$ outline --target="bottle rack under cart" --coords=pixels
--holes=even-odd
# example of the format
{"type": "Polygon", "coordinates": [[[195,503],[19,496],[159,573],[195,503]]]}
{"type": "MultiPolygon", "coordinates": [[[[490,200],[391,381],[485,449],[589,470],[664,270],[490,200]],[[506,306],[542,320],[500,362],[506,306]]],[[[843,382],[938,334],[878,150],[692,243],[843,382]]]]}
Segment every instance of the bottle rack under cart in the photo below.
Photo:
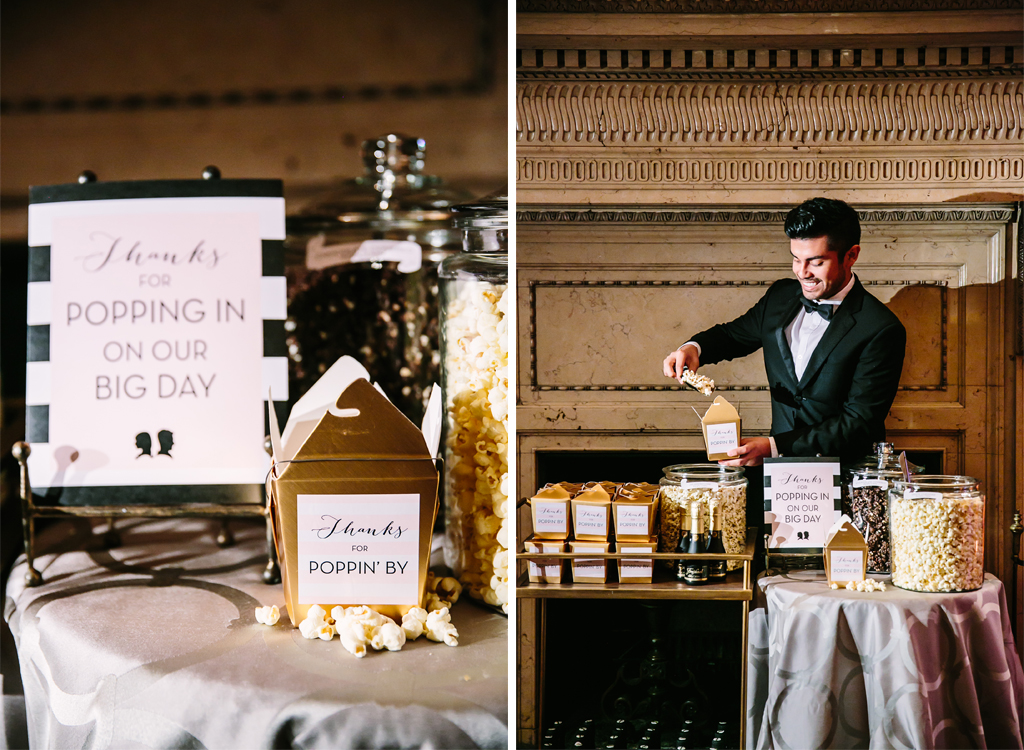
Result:
{"type": "Polygon", "coordinates": [[[635,552],[627,553],[560,553],[548,552],[526,553],[524,544],[520,541],[517,556],[518,561],[583,559],[592,560],[651,559],[655,560],[653,579],[650,583],[571,583],[571,564],[567,566],[561,583],[530,583],[527,571],[521,571],[518,577],[516,595],[519,601],[520,633],[518,648],[532,653],[520,653],[520,664],[533,664],[534,675],[520,674],[520,712],[532,713],[539,741],[544,727],[544,700],[547,635],[547,599],[609,599],[699,601],[734,601],[742,604],[739,713],[739,747],[745,747],[748,617],[753,594],[752,570],[755,551],[755,529],[749,528],[745,548],[742,554],[700,554],[635,552]],[[693,586],[677,580],[671,572],[660,565],[659,561],[688,559],[741,561],[741,568],[727,574],[726,581],[693,586]],[[522,705],[523,701],[532,702],[532,708],[522,705]]]}

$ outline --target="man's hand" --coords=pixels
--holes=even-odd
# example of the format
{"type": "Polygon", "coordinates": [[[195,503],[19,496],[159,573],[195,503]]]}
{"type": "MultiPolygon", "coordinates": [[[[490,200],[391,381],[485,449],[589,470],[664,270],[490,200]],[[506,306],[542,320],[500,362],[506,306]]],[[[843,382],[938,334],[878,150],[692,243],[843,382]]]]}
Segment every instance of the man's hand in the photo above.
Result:
{"type": "Polygon", "coordinates": [[[767,437],[741,438],[741,445],[737,448],[730,449],[727,454],[738,457],[733,460],[724,460],[717,462],[721,465],[730,466],[756,466],[762,464],[764,458],[772,456],[771,444],[767,437]]]}
{"type": "Polygon", "coordinates": [[[696,347],[692,345],[686,345],[666,356],[663,365],[664,376],[676,379],[680,384],[684,367],[695,373],[699,366],[699,355],[696,347]]]}

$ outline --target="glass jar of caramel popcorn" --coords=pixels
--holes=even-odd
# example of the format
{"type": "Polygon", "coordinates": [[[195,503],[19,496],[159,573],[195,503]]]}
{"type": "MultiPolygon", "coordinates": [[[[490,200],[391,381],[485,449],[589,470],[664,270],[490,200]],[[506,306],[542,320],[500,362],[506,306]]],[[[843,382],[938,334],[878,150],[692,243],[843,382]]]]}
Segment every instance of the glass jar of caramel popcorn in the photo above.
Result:
{"type": "Polygon", "coordinates": [[[903,475],[892,443],[881,442],[874,445],[876,455],[850,471],[846,491],[850,506],[849,510],[853,524],[862,533],[868,548],[867,568],[869,572],[886,573],[890,571],[890,550],[888,504],[888,491],[892,482],[903,475]]]}
{"type": "Polygon", "coordinates": [[[379,383],[392,402],[417,425],[422,419],[431,384],[440,381],[438,267],[444,258],[461,248],[461,234],[451,225],[452,206],[472,198],[467,191],[449,186],[438,177],[424,173],[425,140],[392,133],[363,141],[361,155],[365,170],[362,176],[340,181],[325,192],[306,198],[289,198],[300,207],[286,221],[285,270],[288,286],[288,317],[285,323],[285,344],[289,362],[289,393],[294,402],[342,355],[352,356],[365,366],[373,382],[379,383]]]}
{"type": "MultiPolygon", "coordinates": [[[[706,522],[710,519],[713,506],[721,508],[723,542],[727,554],[743,554],[746,541],[746,493],[748,482],[742,467],[722,466],[715,464],[681,464],[663,468],[664,476],[660,481],[659,552],[674,552],[681,532],[686,526],[688,511],[696,501],[706,522]]],[[[728,570],[734,570],[741,566],[740,561],[728,561],[728,570]]],[[[673,563],[667,560],[667,566],[671,567],[673,563]]]]}
{"type": "Polygon", "coordinates": [[[454,225],[463,231],[463,251],[446,258],[440,265],[442,382],[445,420],[443,431],[444,453],[445,559],[470,595],[507,613],[509,597],[509,524],[508,429],[508,335],[506,317],[511,300],[508,284],[507,236],[508,224],[507,196],[503,194],[454,208],[454,225]]]}
{"type": "Polygon", "coordinates": [[[920,475],[911,478],[909,482],[902,478],[892,481],[888,493],[892,580],[896,586],[913,591],[930,592],[970,591],[981,587],[984,575],[985,502],[978,479],[966,476],[920,475]]]}

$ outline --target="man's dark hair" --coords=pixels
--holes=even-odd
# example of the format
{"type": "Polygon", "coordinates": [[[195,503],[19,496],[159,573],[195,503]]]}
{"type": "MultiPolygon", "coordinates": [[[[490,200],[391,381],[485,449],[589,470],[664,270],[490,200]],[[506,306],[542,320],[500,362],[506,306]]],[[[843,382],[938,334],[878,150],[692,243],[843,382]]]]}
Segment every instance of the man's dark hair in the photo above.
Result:
{"type": "Polygon", "coordinates": [[[806,201],[790,211],[787,215],[785,223],[785,233],[789,239],[813,239],[824,236],[828,239],[828,249],[835,252],[841,261],[849,249],[855,245],[859,245],[861,234],[857,211],[843,201],[817,197],[806,201]]]}

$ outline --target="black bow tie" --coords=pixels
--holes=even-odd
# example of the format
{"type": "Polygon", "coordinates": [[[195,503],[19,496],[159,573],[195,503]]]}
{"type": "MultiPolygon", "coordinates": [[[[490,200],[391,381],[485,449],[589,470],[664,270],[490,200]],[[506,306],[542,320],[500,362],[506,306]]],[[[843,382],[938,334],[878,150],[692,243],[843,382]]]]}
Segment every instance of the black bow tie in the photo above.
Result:
{"type": "Polygon", "coordinates": [[[825,320],[830,321],[834,315],[837,305],[829,304],[820,304],[808,299],[802,295],[799,296],[800,301],[808,313],[816,313],[823,317],[825,320]]]}

